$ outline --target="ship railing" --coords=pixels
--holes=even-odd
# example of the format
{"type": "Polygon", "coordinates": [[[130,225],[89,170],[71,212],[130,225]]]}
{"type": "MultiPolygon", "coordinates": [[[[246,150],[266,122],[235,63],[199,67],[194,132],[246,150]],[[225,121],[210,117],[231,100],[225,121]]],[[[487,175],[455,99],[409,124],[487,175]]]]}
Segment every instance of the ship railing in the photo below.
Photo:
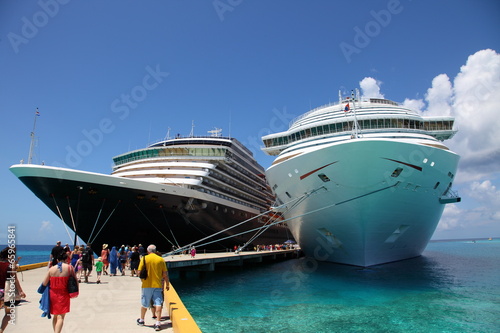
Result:
{"type": "Polygon", "coordinates": [[[232,137],[222,136],[210,136],[206,135],[196,136],[187,136],[177,135],[174,137],[170,137],[156,140],[149,144],[148,145],[148,146],[158,144],[165,141],[179,139],[223,139],[230,140],[234,139],[232,137]]]}
{"type": "Polygon", "coordinates": [[[459,196],[458,191],[455,191],[450,188],[439,198],[439,201],[441,204],[456,203],[461,201],[461,197],[459,196]]]}
{"type": "Polygon", "coordinates": [[[307,112],[296,117],[289,122],[289,128],[292,127],[293,124],[306,117],[312,113],[321,109],[340,104],[337,102],[330,102],[330,103],[322,105],[311,110],[307,112]]]}

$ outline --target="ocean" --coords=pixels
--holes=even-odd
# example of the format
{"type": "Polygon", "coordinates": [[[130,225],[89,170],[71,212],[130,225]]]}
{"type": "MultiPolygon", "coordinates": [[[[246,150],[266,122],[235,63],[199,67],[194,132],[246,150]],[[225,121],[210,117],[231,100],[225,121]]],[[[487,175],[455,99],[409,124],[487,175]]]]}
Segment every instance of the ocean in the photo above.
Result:
{"type": "MultiPolygon", "coordinates": [[[[291,333],[346,332],[500,332],[500,240],[485,241],[450,241],[429,243],[421,257],[389,264],[363,268],[319,262],[305,257],[267,264],[260,264],[206,273],[201,277],[194,273],[182,279],[172,276],[172,283],[203,333],[238,332],[244,333],[275,332],[291,333]]],[[[52,245],[18,245],[18,255],[22,257],[20,265],[48,261],[52,245]]]]}
{"type": "MultiPolygon", "coordinates": [[[[43,262],[48,262],[50,259],[50,254],[52,249],[55,245],[16,245],[17,257],[21,257],[20,262],[19,260],[19,265],[24,265],[43,262]]],[[[3,245],[2,249],[5,247],[3,245]]]]}
{"type": "Polygon", "coordinates": [[[500,332],[500,241],[490,241],[430,242],[421,257],[400,262],[366,268],[317,262],[309,258],[302,258],[264,265],[249,266],[234,270],[218,271],[206,274],[201,278],[194,275],[182,280],[176,278],[172,281],[179,295],[204,333],[221,332],[281,332],[285,333],[354,332],[500,332]]]}

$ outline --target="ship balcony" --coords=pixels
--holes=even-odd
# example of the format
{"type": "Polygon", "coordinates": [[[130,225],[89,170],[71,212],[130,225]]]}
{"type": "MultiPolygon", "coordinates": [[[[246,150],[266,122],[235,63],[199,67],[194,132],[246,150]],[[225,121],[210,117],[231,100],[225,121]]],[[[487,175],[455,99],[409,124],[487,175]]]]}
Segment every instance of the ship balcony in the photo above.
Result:
{"type": "Polygon", "coordinates": [[[446,193],[439,198],[439,202],[442,204],[455,203],[461,202],[461,197],[457,194],[459,193],[450,189],[446,193]]]}

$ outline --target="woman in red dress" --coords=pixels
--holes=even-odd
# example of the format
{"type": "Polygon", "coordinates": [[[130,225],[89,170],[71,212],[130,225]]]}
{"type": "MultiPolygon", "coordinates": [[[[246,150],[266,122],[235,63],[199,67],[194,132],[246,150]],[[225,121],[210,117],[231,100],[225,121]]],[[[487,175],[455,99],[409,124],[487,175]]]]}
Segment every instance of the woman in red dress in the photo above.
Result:
{"type": "Polygon", "coordinates": [[[50,299],[50,312],[53,316],[52,324],[54,332],[58,333],[61,332],[64,322],[65,314],[70,312],[70,297],[68,291],[68,280],[70,275],[76,276],[72,266],[66,263],[67,256],[66,253],[62,253],[58,259],[58,263],[50,268],[43,282],[44,287],[50,282],[50,291],[49,295],[50,299]]]}

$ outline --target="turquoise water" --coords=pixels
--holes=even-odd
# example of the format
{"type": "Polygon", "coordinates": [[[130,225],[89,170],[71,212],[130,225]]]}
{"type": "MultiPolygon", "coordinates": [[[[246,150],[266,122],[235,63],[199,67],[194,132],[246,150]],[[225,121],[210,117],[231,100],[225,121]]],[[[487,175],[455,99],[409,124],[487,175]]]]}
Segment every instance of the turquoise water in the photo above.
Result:
{"type": "MultiPolygon", "coordinates": [[[[173,278],[173,284],[187,307],[204,333],[219,332],[302,332],[500,332],[500,240],[469,242],[431,242],[421,257],[396,263],[362,269],[355,267],[317,262],[311,259],[303,258],[270,264],[264,264],[208,273],[201,279],[196,273],[185,279],[173,278]]],[[[20,265],[47,261],[53,245],[18,245],[18,255],[22,257],[20,265]]]]}
{"type": "Polygon", "coordinates": [[[303,258],[264,265],[248,266],[241,269],[219,271],[206,274],[203,278],[193,275],[183,279],[173,278],[174,286],[203,332],[376,332],[500,332],[500,242],[496,241],[458,242],[434,242],[429,244],[423,256],[410,260],[363,269],[349,266],[317,262],[312,259],[303,258]]]}
{"type": "MultiPolygon", "coordinates": [[[[16,248],[18,257],[21,257],[21,260],[19,261],[19,265],[24,265],[43,262],[48,262],[50,258],[50,254],[52,249],[55,245],[17,245],[16,248]]],[[[5,246],[1,247],[4,248],[5,246]]]]}

